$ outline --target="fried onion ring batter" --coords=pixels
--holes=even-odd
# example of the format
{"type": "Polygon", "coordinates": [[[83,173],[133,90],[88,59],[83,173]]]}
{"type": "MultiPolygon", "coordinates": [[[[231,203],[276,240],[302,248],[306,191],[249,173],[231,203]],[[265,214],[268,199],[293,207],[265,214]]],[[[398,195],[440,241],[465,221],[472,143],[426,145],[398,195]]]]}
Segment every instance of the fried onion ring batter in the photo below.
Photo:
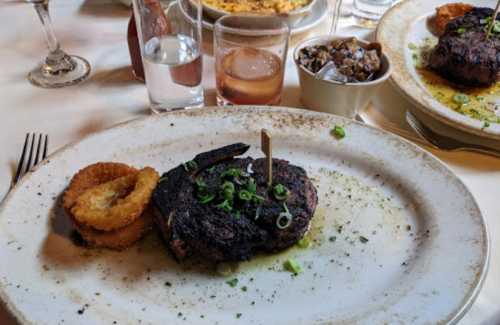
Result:
{"type": "Polygon", "coordinates": [[[122,228],[111,231],[100,231],[80,224],[73,219],[73,223],[77,231],[90,247],[99,248],[106,248],[120,250],[128,247],[141,238],[147,231],[151,229],[153,222],[152,212],[147,208],[142,215],[130,224],[122,228]]]}
{"type": "Polygon", "coordinates": [[[158,173],[152,168],[146,167],[138,172],[123,176],[87,189],[80,195],[76,199],[71,209],[71,213],[73,217],[79,224],[91,227],[97,230],[108,231],[119,229],[129,225],[138,219],[149,203],[153,191],[158,181],[159,177],[158,173]]]}
{"type": "Polygon", "coordinates": [[[82,169],[76,174],[73,177],[63,197],[63,207],[68,214],[71,214],[71,210],[77,198],[87,190],[98,185],[114,180],[114,179],[128,175],[137,173],[138,170],[125,164],[112,162],[100,162],[88,166],[82,169]]]}

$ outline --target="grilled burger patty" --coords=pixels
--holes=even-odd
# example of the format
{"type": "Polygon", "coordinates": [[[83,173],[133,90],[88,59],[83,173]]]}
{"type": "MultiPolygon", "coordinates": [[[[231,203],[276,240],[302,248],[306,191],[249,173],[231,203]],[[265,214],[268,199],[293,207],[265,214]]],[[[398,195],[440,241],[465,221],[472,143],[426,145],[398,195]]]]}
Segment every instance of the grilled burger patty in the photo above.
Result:
{"type": "Polygon", "coordinates": [[[267,252],[279,251],[292,245],[302,238],[308,228],[317,204],[317,192],[303,168],[295,166],[284,160],[273,159],[273,186],[268,188],[265,159],[235,158],[248,150],[249,146],[239,143],[208,152],[200,154],[191,161],[181,165],[164,174],[153,195],[153,204],[155,208],[156,221],[168,246],[177,259],[182,259],[194,253],[214,261],[238,261],[247,260],[260,251],[267,252]]]}

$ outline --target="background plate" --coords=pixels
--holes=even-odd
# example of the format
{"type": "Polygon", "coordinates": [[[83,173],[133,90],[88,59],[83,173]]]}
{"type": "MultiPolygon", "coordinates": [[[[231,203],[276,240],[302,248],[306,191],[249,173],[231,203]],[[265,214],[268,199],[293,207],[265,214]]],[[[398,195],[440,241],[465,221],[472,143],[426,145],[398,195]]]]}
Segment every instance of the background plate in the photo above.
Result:
{"type": "Polygon", "coordinates": [[[489,252],[487,231],[477,204],[463,183],[435,158],[413,145],[395,136],[359,123],[330,115],[293,109],[277,108],[226,107],[177,112],[133,121],[93,135],[54,154],[20,182],[7,197],[0,210],[0,295],[21,322],[37,324],[149,323],[158,324],[268,324],[355,323],[366,324],[405,323],[420,324],[453,323],[463,315],[478,293],[487,269],[489,252]],[[166,171],[200,152],[241,140],[252,145],[251,156],[260,157],[259,136],[262,126],[274,134],[274,155],[305,167],[319,191],[319,204],[309,235],[313,243],[309,249],[293,248],[278,255],[257,257],[250,262],[242,263],[234,274],[226,278],[215,273],[212,268],[195,261],[178,264],[169,257],[155,231],[125,252],[86,249],[75,245],[70,238],[72,229],[60,206],[60,196],[73,174],[84,166],[99,161],[119,161],[138,166],[150,165],[161,171],[166,171]],[[295,277],[283,270],[282,263],[289,258],[296,258],[305,272],[295,277]],[[348,136],[341,140],[334,138],[329,132],[334,125],[343,125],[348,136]],[[233,289],[225,281],[238,277],[239,284],[233,289]]]}
{"type": "MultiPolygon", "coordinates": [[[[387,12],[379,23],[376,34],[377,41],[382,43],[385,52],[389,57],[393,66],[393,73],[391,79],[399,90],[415,104],[420,113],[416,113],[423,120],[422,113],[446,125],[467,133],[492,140],[481,144],[499,148],[500,132],[500,124],[492,122],[490,127],[483,129],[483,122],[458,113],[434,99],[421,83],[415,71],[408,46],[410,42],[418,43],[416,37],[424,38],[429,33],[425,20],[435,12],[435,8],[450,2],[446,0],[426,0],[414,1],[406,0],[396,5],[387,12]]],[[[496,1],[490,0],[477,0],[473,1],[462,1],[476,6],[495,8],[496,1]]],[[[462,136],[455,133],[454,137],[467,142],[478,142],[462,136]]]]}
{"type": "MultiPolygon", "coordinates": [[[[291,35],[302,33],[315,27],[323,21],[327,17],[328,13],[328,0],[316,0],[311,9],[311,13],[292,26],[290,31],[291,35]]],[[[213,30],[215,21],[210,17],[205,14],[203,16],[203,27],[209,30],[213,30]]],[[[186,8],[177,5],[183,15],[189,17],[189,16],[186,12],[186,8]]]]}

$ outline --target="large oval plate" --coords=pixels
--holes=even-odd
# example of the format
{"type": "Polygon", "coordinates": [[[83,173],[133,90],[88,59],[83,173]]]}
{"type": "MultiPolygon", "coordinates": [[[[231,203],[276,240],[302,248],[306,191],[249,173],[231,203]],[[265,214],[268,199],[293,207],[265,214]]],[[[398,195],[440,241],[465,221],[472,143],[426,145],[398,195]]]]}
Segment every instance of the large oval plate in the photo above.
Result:
{"type": "Polygon", "coordinates": [[[461,318],[478,294],[487,269],[489,252],[487,230],[476,202],[462,182],[438,160],[414,145],[395,136],[359,123],[330,115],[294,109],[234,107],[177,112],[133,121],[90,136],[57,152],[13,189],[0,208],[0,293],[9,308],[22,323],[43,324],[120,324],[141,322],[145,324],[295,324],[332,323],[380,324],[389,323],[438,324],[453,323],[461,318]],[[85,249],[76,245],[70,238],[71,227],[60,206],[60,196],[72,175],[82,167],[98,161],[119,161],[139,166],[150,165],[163,172],[203,151],[237,141],[252,144],[250,155],[260,157],[260,128],[267,128],[273,135],[274,156],[287,159],[305,168],[319,190],[319,205],[309,234],[313,244],[307,249],[294,248],[275,256],[262,256],[241,264],[233,276],[224,277],[196,261],[180,265],[170,258],[155,232],[124,252],[85,249]],[[283,270],[283,261],[294,257],[305,271],[296,277],[283,270]],[[344,126],[347,135],[342,141],[332,136],[330,130],[335,125],[344,126]],[[235,288],[225,282],[234,278],[240,280],[235,288]]]}
{"type": "MultiPolygon", "coordinates": [[[[451,2],[446,0],[424,0],[414,1],[406,0],[396,5],[387,12],[379,23],[376,34],[376,38],[383,46],[385,52],[389,57],[393,66],[393,73],[391,79],[407,98],[414,103],[419,110],[426,115],[454,128],[470,134],[495,140],[500,140],[500,124],[493,123],[485,129],[483,122],[461,114],[442,104],[435,99],[425,87],[421,81],[415,69],[411,52],[407,45],[411,43],[420,43],[422,39],[431,35],[426,23],[428,18],[435,13],[435,8],[451,2]]],[[[475,6],[495,8],[497,1],[489,0],[472,0],[462,2],[469,3],[475,6]]],[[[458,135],[462,141],[478,142],[474,140],[458,135]]],[[[495,144],[488,144],[494,148],[495,144]]]]}

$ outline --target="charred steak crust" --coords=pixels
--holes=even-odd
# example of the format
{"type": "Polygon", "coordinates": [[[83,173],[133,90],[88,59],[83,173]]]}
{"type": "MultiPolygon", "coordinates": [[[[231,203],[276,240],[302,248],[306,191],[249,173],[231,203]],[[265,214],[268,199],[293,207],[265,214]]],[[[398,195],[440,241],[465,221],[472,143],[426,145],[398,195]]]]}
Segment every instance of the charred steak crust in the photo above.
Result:
{"type": "Polygon", "coordinates": [[[440,38],[438,44],[433,50],[430,56],[430,67],[446,79],[463,86],[488,86],[494,84],[497,80],[497,76],[500,66],[500,34],[492,33],[489,38],[486,38],[486,30],[493,14],[493,10],[489,8],[474,8],[463,16],[457,18],[451,21],[447,26],[445,32],[440,38]]]}
{"type": "Polygon", "coordinates": [[[194,253],[214,261],[236,261],[247,260],[258,252],[272,252],[284,249],[294,244],[303,237],[308,228],[317,204],[317,192],[303,168],[292,165],[285,160],[273,159],[273,180],[275,184],[283,184],[290,192],[285,202],[277,200],[268,188],[265,173],[265,163],[264,159],[242,158],[232,158],[242,151],[218,149],[201,155],[210,158],[196,164],[203,167],[189,172],[182,165],[166,173],[153,194],[153,201],[156,211],[156,219],[167,245],[179,260],[194,253]],[[239,179],[233,179],[237,192],[244,187],[249,178],[255,180],[257,195],[264,199],[260,202],[235,200],[234,208],[230,213],[215,206],[218,202],[201,203],[197,195],[196,180],[202,180],[210,192],[216,192],[227,179],[221,176],[230,169],[236,169],[245,172],[250,168],[254,172],[239,179]],[[277,218],[284,210],[283,202],[293,216],[290,226],[283,229],[277,228],[277,218]],[[212,165],[208,161],[216,161],[212,165]]]}

